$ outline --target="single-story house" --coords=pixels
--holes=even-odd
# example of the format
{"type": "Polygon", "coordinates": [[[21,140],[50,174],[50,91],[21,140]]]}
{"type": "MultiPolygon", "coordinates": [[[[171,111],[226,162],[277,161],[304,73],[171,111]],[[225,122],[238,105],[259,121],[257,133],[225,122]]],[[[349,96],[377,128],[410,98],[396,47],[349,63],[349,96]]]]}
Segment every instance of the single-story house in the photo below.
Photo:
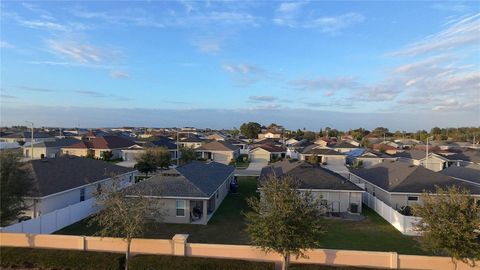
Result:
{"type": "Polygon", "coordinates": [[[472,195],[476,200],[480,200],[480,186],[456,179],[438,172],[431,171],[421,166],[417,166],[398,161],[386,161],[366,169],[352,169],[349,180],[361,187],[367,192],[381,200],[392,208],[399,210],[406,206],[411,206],[412,204],[421,203],[421,194],[426,191],[433,192],[436,190],[436,186],[444,187],[456,186],[468,189],[472,195]]]}
{"type": "Polygon", "coordinates": [[[253,162],[269,162],[273,160],[275,160],[286,157],[286,150],[285,148],[269,144],[263,144],[259,145],[256,145],[252,148],[250,148],[249,153],[249,160],[253,162]]]}
{"type": "Polygon", "coordinates": [[[53,141],[47,141],[35,143],[33,145],[33,158],[31,153],[32,147],[29,143],[24,144],[22,148],[23,148],[23,153],[24,157],[36,159],[45,158],[55,158],[61,156],[61,148],[67,146],[80,142],[79,140],[72,138],[65,138],[61,139],[57,139],[53,141]]]}
{"type": "Polygon", "coordinates": [[[392,145],[390,142],[382,142],[380,143],[376,143],[372,145],[372,149],[377,151],[386,153],[391,155],[395,155],[397,152],[401,152],[404,150],[400,150],[397,146],[392,145]]]}
{"type": "Polygon", "coordinates": [[[362,169],[363,168],[369,168],[386,160],[396,160],[397,158],[391,156],[383,153],[371,150],[367,150],[359,148],[359,149],[349,152],[345,153],[347,156],[347,160],[346,158],[347,163],[351,166],[355,166],[361,164],[362,169]]]}
{"type": "MultiPolygon", "coordinates": [[[[31,141],[32,136],[31,132],[20,132],[18,133],[10,134],[0,137],[0,141],[5,142],[21,142],[25,143],[31,141]]],[[[49,134],[41,132],[34,132],[33,135],[33,139],[34,143],[40,142],[51,141],[55,141],[55,137],[49,135],[49,134]]]]}
{"type": "Polygon", "coordinates": [[[199,137],[198,136],[189,134],[189,136],[182,138],[181,137],[178,143],[180,147],[185,148],[191,148],[195,149],[201,146],[206,142],[199,137]]]}
{"type": "Polygon", "coordinates": [[[290,146],[297,143],[298,142],[300,141],[294,138],[291,138],[287,140],[286,139],[285,144],[286,146],[290,146]]]}
{"type": "Polygon", "coordinates": [[[318,145],[314,144],[304,148],[303,152],[300,155],[300,160],[307,160],[309,156],[315,156],[318,158],[318,162],[321,163],[326,163],[345,164],[346,162],[346,155],[335,150],[328,148],[324,148],[318,145]]]}
{"type": "Polygon", "coordinates": [[[205,163],[197,161],[196,161],[162,172],[146,180],[140,182],[130,187],[125,190],[127,196],[136,196],[140,195],[157,201],[152,203],[152,207],[158,207],[163,211],[162,221],[167,223],[202,224],[206,225],[229,192],[230,188],[230,184],[234,181],[234,167],[215,162],[205,163]]]}
{"type": "Polygon", "coordinates": [[[177,160],[177,146],[174,141],[168,138],[163,136],[158,136],[160,137],[156,137],[150,141],[135,142],[135,144],[131,146],[126,149],[121,149],[122,155],[122,159],[125,161],[130,161],[134,162],[138,156],[144,152],[146,148],[164,147],[169,150],[171,160],[177,160]]]}
{"type": "Polygon", "coordinates": [[[321,138],[316,139],[314,143],[322,147],[327,147],[331,145],[336,143],[336,141],[330,138],[325,137],[321,137],[321,138]]]}
{"type": "Polygon", "coordinates": [[[313,145],[313,142],[310,141],[306,139],[303,139],[287,146],[287,150],[286,155],[293,159],[300,159],[300,155],[306,147],[313,145]]]}
{"type": "Polygon", "coordinates": [[[399,152],[391,156],[398,158],[399,161],[406,162],[413,165],[419,166],[423,166],[435,172],[440,171],[448,167],[459,165],[455,163],[457,162],[453,162],[446,158],[440,155],[430,152],[427,159],[426,151],[420,150],[409,150],[405,151],[399,152]]]}
{"type": "Polygon", "coordinates": [[[95,137],[94,139],[87,141],[80,141],[77,143],[67,146],[62,147],[62,153],[64,154],[78,156],[87,156],[90,154],[96,158],[102,158],[103,152],[111,151],[113,155],[112,159],[122,158],[122,154],[121,150],[126,149],[136,144],[133,141],[116,136],[105,136],[101,137],[95,137]]]}
{"type": "Polygon", "coordinates": [[[458,161],[460,166],[465,166],[469,165],[474,164],[480,165],[480,149],[477,149],[467,148],[465,149],[451,149],[450,148],[448,152],[439,152],[438,154],[444,157],[445,157],[451,161],[458,161]]]}
{"type": "Polygon", "coordinates": [[[453,166],[445,169],[440,172],[441,173],[448,176],[452,177],[456,179],[466,181],[480,186],[480,168],[476,167],[478,168],[464,167],[453,166]]]}
{"type": "Polygon", "coordinates": [[[205,137],[208,140],[210,140],[225,141],[227,138],[228,137],[220,133],[216,132],[214,133],[209,135],[205,137]]]}
{"type": "Polygon", "coordinates": [[[69,156],[64,156],[52,159],[41,159],[29,161],[26,164],[31,170],[34,181],[35,189],[31,197],[25,198],[26,203],[31,206],[24,214],[33,218],[92,198],[94,193],[102,190],[102,186],[110,185],[112,180],[112,175],[119,177],[119,186],[124,187],[130,185],[134,182],[134,178],[137,173],[135,170],[119,166],[105,161],[79,157],[69,156]]]}
{"type": "Polygon", "coordinates": [[[362,196],[363,190],[340,175],[327,169],[309,164],[303,161],[293,161],[285,160],[273,163],[269,166],[262,169],[259,179],[259,184],[272,174],[279,178],[287,175],[299,181],[299,190],[310,190],[316,196],[321,197],[322,202],[327,208],[327,212],[336,213],[348,212],[358,214],[362,212],[362,196]]]}
{"type": "Polygon", "coordinates": [[[279,131],[270,130],[263,133],[258,134],[258,139],[264,139],[269,138],[280,139],[282,137],[282,133],[279,131]]]}
{"type": "Polygon", "coordinates": [[[242,140],[230,138],[228,139],[227,139],[224,141],[234,146],[237,146],[240,150],[240,154],[247,154],[248,156],[249,147],[248,143],[242,140]]]}
{"type": "Polygon", "coordinates": [[[357,145],[354,145],[346,141],[341,141],[334,144],[329,147],[341,153],[344,153],[352,151],[361,148],[357,145]]]}
{"type": "Polygon", "coordinates": [[[240,148],[229,143],[224,141],[213,141],[203,145],[203,146],[199,147],[194,150],[198,158],[201,158],[217,162],[224,164],[229,164],[232,160],[236,160],[240,154],[240,148]]]}
{"type": "Polygon", "coordinates": [[[271,138],[264,138],[266,139],[256,140],[254,143],[250,144],[250,148],[252,148],[256,146],[266,144],[278,146],[283,146],[283,144],[279,139],[271,138]]]}

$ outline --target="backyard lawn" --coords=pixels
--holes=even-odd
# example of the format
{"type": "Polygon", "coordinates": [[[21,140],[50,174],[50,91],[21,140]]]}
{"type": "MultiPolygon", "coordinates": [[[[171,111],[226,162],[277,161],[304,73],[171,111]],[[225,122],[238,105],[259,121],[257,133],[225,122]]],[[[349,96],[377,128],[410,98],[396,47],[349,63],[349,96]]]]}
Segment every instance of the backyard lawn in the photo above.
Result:
{"type": "MultiPolygon", "coordinates": [[[[175,234],[190,234],[188,242],[197,243],[240,244],[248,244],[248,237],[244,231],[245,225],[242,212],[249,211],[245,199],[256,194],[256,179],[252,177],[239,177],[239,194],[229,194],[207,225],[171,224],[160,224],[150,225],[145,232],[145,238],[171,238],[175,234]]],[[[420,248],[418,242],[412,237],[403,235],[368,207],[364,206],[363,214],[366,218],[361,221],[350,221],[335,219],[325,219],[326,232],[320,240],[323,248],[338,249],[384,251],[395,251],[402,254],[428,254],[420,248]]],[[[91,235],[99,229],[95,226],[87,227],[88,222],[84,220],[56,232],[56,234],[91,235]]]]}

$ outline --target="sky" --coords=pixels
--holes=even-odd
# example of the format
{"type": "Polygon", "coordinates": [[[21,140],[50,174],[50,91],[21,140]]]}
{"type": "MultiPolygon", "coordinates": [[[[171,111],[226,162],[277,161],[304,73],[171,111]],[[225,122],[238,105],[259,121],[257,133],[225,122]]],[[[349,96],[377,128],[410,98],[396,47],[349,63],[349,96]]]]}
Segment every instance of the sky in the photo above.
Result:
{"type": "Polygon", "coordinates": [[[433,1],[306,1],[146,1],[25,2],[1,1],[0,125],[5,126],[33,121],[37,126],[93,127],[134,126],[152,126],[156,127],[189,126],[217,128],[233,128],[247,121],[256,121],[266,125],[276,122],[292,129],[303,128],[315,130],[327,126],[346,130],[351,128],[384,126],[394,130],[430,129],[434,127],[480,126],[480,3],[476,1],[437,2],[433,1]]]}

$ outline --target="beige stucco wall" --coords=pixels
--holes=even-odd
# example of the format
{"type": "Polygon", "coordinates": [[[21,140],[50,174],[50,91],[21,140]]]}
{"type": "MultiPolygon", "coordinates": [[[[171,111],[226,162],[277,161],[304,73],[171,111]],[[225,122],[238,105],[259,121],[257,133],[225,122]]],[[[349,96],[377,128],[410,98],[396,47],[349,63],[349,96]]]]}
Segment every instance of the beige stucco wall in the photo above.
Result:
{"type": "Polygon", "coordinates": [[[67,148],[62,148],[62,153],[65,154],[76,156],[82,157],[86,156],[88,151],[87,149],[83,149],[67,148]]]}
{"type": "Polygon", "coordinates": [[[261,148],[257,148],[252,151],[249,152],[249,159],[250,161],[254,161],[256,159],[270,161],[271,157],[270,152],[267,151],[261,148]]]}

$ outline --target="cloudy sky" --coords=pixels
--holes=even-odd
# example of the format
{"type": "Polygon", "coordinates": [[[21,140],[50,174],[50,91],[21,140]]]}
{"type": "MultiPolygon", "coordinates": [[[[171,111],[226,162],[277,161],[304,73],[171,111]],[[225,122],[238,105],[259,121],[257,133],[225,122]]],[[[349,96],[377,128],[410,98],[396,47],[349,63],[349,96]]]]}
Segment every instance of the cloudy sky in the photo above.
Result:
{"type": "Polygon", "coordinates": [[[285,2],[268,1],[122,2],[5,2],[1,4],[1,125],[24,124],[27,119],[38,125],[95,127],[127,125],[140,126],[192,126],[222,128],[237,126],[244,121],[278,122],[288,127],[317,129],[328,126],[344,129],[381,126],[403,130],[428,129],[434,125],[451,126],[480,125],[480,5],[476,2],[439,2],[427,1],[389,2],[307,1],[285,2]]]}

